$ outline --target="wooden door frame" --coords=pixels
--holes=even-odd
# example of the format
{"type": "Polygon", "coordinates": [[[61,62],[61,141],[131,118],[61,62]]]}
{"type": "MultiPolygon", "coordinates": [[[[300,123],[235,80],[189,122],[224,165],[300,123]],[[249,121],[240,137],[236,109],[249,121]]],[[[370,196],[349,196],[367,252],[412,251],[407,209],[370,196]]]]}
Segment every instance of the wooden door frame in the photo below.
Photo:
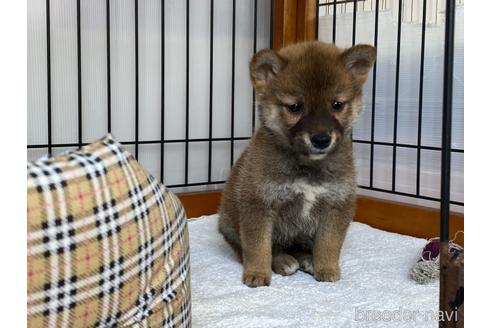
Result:
{"type": "Polygon", "coordinates": [[[273,16],[272,15],[273,23],[273,48],[278,50],[279,49],[290,44],[306,41],[313,41],[316,37],[316,0],[272,0],[273,16]]]}

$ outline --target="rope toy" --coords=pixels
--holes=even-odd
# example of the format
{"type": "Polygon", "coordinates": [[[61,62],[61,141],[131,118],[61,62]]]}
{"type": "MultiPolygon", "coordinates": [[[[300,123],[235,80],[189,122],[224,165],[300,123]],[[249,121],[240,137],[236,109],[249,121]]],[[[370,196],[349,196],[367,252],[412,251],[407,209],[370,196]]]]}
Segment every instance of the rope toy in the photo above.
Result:
{"type": "MultiPolygon", "coordinates": [[[[411,268],[410,273],[410,277],[418,283],[421,284],[425,284],[433,281],[439,278],[440,241],[439,237],[434,237],[436,238],[429,239],[422,251],[419,261],[411,268]]],[[[457,231],[453,239],[449,243],[449,247],[448,251],[451,255],[457,252],[463,252],[464,248],[454,242],[458,233],[463,233],[463,231],[457,231]]]]}

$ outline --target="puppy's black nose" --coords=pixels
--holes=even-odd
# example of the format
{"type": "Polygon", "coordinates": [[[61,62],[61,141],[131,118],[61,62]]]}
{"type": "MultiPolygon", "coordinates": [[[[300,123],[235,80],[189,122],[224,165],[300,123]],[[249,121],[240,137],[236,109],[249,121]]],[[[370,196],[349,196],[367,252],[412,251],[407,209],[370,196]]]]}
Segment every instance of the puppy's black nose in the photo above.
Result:
{"type": "Polygon", "coordinates": [[[329,146],[331,142],[331,138],[329,135],[325,134],[317,134],[311,137],[311,142],[314,147],[319,149],[323,149],[329,146]]]}

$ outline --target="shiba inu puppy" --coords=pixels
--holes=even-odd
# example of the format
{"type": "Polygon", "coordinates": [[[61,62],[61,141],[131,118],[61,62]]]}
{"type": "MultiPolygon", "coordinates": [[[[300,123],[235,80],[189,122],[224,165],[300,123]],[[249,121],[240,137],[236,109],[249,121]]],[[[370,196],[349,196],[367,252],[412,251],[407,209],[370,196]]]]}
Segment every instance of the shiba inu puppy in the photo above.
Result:
{"type": "Polygon", "coordinates": [[[250,63],[250,77],[257,94],[260,125],[249,145],[235,164],[225,185],[220,208],[219,231],[242,259],[243,267],[243,283],[251,287],[270,285],[272,271],[282,275],[291,275],[299,269],[310,273],[319,281],[336,281],[340,279],[339,257],[342,244],[354,212],[356,185],[356,177],[352,152],[351,131],[362,108],[362,88],[376,57],[376,49],[368,45],[357,45],[348,49],[340,49],[333,45],[319,42],[306,42],[285,47],[279,51],[263,50],[254,55],[250,63]]]}

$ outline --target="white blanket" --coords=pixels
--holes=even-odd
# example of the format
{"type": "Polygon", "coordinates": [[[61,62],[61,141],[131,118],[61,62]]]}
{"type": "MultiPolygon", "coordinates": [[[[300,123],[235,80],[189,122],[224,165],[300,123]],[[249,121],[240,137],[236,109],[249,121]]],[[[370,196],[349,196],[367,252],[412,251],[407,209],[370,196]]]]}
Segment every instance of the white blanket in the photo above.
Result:
{"type": "Polygon", "coordinates": [[[381,231],[360,223],[351,223],[341,254],[341,280],[334,283],[318,282],[309,274],[298,272],[291,276],[285,277],[273,273],[271,287],[249,288],[241,283],[242,267],[232,250],[217,231],[217,215],[192,220],[189,224],[191,257],[192,307],[193,327],[337,327],[437,327],[435,316],[438,309],[439,286],[437,281],[428,285],[420,285],[409,278],[408,271],[418,259],[426,240],[381,231]]]}

